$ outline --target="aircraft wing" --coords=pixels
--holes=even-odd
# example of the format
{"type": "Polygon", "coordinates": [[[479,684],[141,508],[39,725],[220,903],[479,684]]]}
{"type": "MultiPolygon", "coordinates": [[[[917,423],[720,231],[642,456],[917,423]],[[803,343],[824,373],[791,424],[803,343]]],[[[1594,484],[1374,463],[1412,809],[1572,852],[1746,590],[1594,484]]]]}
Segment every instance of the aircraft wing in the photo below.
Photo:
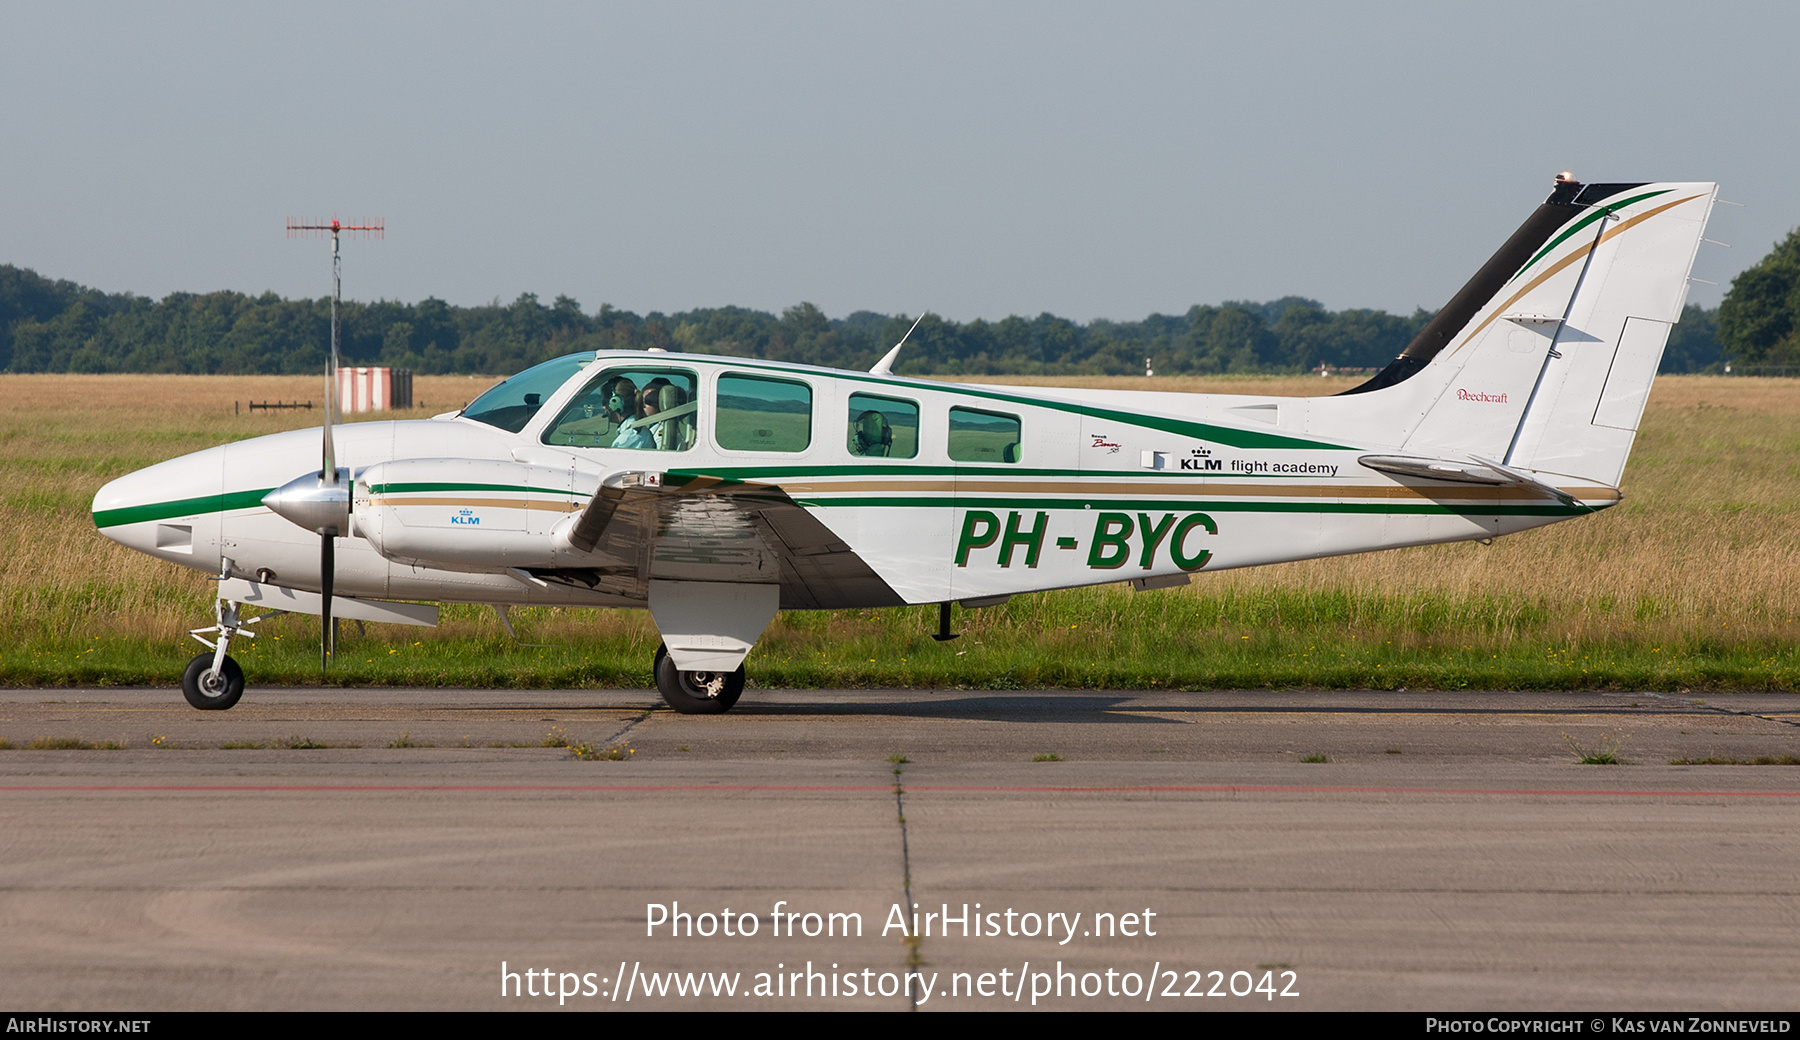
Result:
{"type": "Polygon", "coordinates": [[[576,585],[634,599],[647,598],[650,580],[779,584],[781,609],[825,609],[856,605],[901,605],[904,601],[840,538],[778,487],[693,473],[621,474],[603,481],[567,535],[572,548],[602,560],[593,566],[523,568],[535,580],[576,585]]]}

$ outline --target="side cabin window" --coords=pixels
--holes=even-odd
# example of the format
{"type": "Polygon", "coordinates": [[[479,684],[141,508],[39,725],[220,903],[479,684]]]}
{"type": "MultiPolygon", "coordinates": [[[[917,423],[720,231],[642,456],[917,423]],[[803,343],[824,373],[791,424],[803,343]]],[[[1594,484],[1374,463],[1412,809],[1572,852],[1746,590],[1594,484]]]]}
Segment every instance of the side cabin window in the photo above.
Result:
{"type": "Polygon", "coordinates": [[[949,411],[948,452],[950,459],[963,462],[1014,463],[1020,461],[1021,445],[1021,424],[1018,416],[954,407],[949,411]]]}
{"type": "Polygon", "coordinates": [[[561,357],[532,367],[496,385],[479,396],[461,412],[462,417],[477,421],[515,433],[520,433],[541,408],[542,404],[584,367],[593,363],[594,355],[590,352],[561,357]]]}
{"type": "Polygon", "coordinates": [[[850,395],[848,409],[847,447],[850,455],[858,457],[913,458],[918,454],[919,409],[915,402],[858,393],[850,395]]]}
{"type": "Polygon", "coordinates": [[[727,374],[720,377],[717,390],[716,440],[720,448],[729,450],[791,453],[804,451],[810,444],[812,409],[811,386],[802,382],[738,374],[727,374]]]}
{"type": "Polygon", "coordinates": [[[608,369],[590,381],[547,429],[542,439],[548,445],[671,451],[685,451],[694,445],[697,435],[697,379],[686,370],[632,367],[608,369]]]}

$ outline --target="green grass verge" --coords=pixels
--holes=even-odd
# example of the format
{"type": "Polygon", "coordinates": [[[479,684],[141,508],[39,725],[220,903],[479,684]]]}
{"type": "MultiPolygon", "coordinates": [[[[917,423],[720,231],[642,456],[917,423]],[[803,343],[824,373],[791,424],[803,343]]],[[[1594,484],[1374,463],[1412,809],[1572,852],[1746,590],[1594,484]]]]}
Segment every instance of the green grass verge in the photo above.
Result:
{"type": "MultiPolygon", "coordinates": [[[[791,614],[778,619],[746,663],[754,684],[766,687],[884,687],[1150,689],[1243,688],[1785,690],[1800,688],[1800,649],[1780,636],[1645,631],[1627,618],[1574,636],[1551,618],[1531,619],[1529,605],[1491,606],[1487,620],[1443,617],[1451,605],[1357,603],[1340,596],[1205,597],[1091,588],[1019,598],[1004,607],[956,614],[963,637],[944,644],[930,639],[936,612],[930,608],[791,614]]],[[[516,645],[478,608],[447,608],[442,633],[374,625],[361,635],[349,623],[327,678],[319,673],[316,618],[274,618],[256,641],[242,640],[232,649],[253,684],[496,687],[500,688],[649,687],[656,634],[642,612],[515,611],[522,639],[541,646],[516,645]]],[[[173,685],[199,644],[179,639],[113,638],[40,638],[0,650],[0,685],[173,685]]]]}

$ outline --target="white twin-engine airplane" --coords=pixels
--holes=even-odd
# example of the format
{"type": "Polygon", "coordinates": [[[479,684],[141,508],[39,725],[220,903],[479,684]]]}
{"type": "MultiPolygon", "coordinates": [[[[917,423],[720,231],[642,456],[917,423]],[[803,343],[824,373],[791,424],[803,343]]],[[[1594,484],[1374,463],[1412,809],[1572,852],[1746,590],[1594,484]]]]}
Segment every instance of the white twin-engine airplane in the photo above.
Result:
{"type": "Polygon", "coordinates": [[[939,638],[948,638],[950,602],[979,607],[1027,592],[1129,580],[1141,590],[1186,584],[1194,572],[1510,534],[1611,507],[1670,327],[1683,310],[1689,272],[1717,191],[1713,183],[1583,184],[1564,174],[1548,198],[1388,367],[1353,391],[1313,398],[958,385],[891,376],[896,348],[868,374],[706,355],[590,352],[547,361],[493,387],[460,412],[420,421],[368,422],[275,434],[190,454],[111,481],[94,498],[93,520],[108,539],[219,577],[216,623],[182,680],[193,707],[227,709],[242,695],[245,677],[226,649],[254,623],[244,606],[324,615],[379,621],[430,626],[438,608],[407,599],[515,606],[648,607],[661,634],[654,675],[667,704],[685,714],[728,711],[746,683],[742,662],[778,610],[941,604],[939,638]]]}

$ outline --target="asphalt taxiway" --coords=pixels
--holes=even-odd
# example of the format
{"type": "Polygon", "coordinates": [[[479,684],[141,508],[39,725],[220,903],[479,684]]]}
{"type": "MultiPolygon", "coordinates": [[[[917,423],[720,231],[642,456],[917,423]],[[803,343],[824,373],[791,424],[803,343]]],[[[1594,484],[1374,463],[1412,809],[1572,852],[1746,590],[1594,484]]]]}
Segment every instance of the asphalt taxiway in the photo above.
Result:
{"type": "Polygon", "coordinates": [[[228,713],[194,712],[170,689],[0,690],[0,950],[0,1001],[27,1009],[385,1008],[751,1009],[1076,1009],[1784,1009],[1800,1005],[1800,764],[1800,696],[1619,693],[751,691],[729,716],[675,716],[648,691],[257,689],[228,713]],[[695,934],[646,933],[658,909],[688,916],[695,934]],[[892,919],[912,905],[937,916],[908,938],[892,919]],[[1608,751],[1623,764],[1578,765],[1579,754],[1608,751]],[[676,992],[730,981],[736,996],[676,992]]]}

